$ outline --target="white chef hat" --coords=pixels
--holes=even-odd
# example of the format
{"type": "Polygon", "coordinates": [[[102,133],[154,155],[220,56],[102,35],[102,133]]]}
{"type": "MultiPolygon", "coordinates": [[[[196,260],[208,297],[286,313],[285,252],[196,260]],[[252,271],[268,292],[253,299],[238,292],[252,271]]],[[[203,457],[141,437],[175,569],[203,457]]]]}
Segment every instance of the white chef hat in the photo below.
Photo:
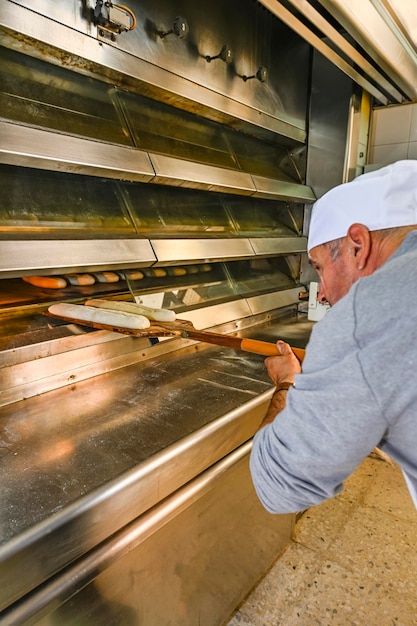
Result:
{"type": "Polygon", "coordinates": [[[351,182],[342,184],[332,189],[316,202],[313,207],[308,237],[308,251],[317,246],[345,236],[350,226],[355,223],[364,224],[370,231],[417,224],[417,160],[402,160],[377,170],[359,176],[351,182]]]}

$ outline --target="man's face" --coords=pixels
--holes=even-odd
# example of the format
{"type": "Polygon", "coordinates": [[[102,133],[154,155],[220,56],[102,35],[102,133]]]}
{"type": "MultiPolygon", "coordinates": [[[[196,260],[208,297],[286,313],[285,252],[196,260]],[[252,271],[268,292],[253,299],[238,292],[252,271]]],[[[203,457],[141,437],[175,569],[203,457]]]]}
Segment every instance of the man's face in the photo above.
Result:
{"type": "Polygon", "coordinates": [[[324,245],[317,246],[310,251],[309,257],[312,267],[317,271],[320,282],[318,296],[320,302],[327,302],[332,306],[347,293],[352,285],[359,277],[352,248],[348,243],[346,238],[341,241],[339,252],[336,257],[332,261],[331,251],[324,245]]]}

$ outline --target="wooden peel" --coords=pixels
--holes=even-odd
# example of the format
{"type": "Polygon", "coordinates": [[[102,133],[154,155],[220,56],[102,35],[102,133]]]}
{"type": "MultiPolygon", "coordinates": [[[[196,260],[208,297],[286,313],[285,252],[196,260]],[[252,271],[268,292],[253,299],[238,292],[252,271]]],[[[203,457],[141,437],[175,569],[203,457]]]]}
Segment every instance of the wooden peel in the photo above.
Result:
{"type": "MultiPolygon", "coordinates": [[[[186,320],[178,319],[174,322],[167,322],[160,325],[165,329],[171,328],[180,331],[180,336],[187,338],[223,346],[254,353],[260,354],[266,356],[276,356],[280,355],[275,344],[273,343],[247,338],[243,338],[231,335],[219,334],[208,331],[203,331],[195,329],[192,323],[186,320]]],[[[291,347],[293,352],[301,363],[306,352],[302,349],[291,347]]]]}
{"type": "MultiPolygon", "coordinates": [[[[191,321],[177,319],[173,322],[164,322],[152,323],[150,327],[143,329],[130,329],[119,326],[112,326],[96,322],[83,320],[55,314],[45,313],[45,315],[64,320],[68,322],[98,329],[121,333],[132,336],[145,338],[156,337],[179,337],[191,339],[253,353],[255,353],[266,356],[278,356],[280,355],[275,344],[268,342],[223,334],[219,334],[208,331],[195,329],[191,321]]],[[[293,352],[301,363],[305,353],[303,349],[291,347],[293,352]]]]}

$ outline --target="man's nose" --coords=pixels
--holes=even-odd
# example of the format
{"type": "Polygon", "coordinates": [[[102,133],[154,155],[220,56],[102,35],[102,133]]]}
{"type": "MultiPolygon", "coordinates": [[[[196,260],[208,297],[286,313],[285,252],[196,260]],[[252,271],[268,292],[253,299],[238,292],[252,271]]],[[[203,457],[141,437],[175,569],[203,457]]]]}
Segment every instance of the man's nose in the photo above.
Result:
{"type": "Polygon", "coordinates": [[[323,290],[322,285],[320,282],[319,284],[317,296],[318,302],[322,303],[320,304],[324,304],[328,303],[328,301],[326,297],[324,289],[323,290]]]}

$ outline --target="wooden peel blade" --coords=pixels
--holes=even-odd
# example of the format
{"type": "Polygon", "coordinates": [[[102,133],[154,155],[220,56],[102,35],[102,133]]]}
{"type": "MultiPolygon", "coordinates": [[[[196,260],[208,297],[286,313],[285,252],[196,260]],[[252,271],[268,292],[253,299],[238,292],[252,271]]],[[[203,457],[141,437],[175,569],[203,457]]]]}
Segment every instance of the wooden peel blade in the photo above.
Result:
{"type": "Polygon", "coordinates": [[[136,337],[163,337],[161,336],[170,337],[182,337],[182,332],[179,330],[166,329],[159,326],[154,326],[152,325],[145,329],[131,329],[120,326],[110,325],[98,322],[81,320],[73,317],[65,316],[44,312],[43,314],[48,317],[59,319],[66,322],[88,327],[98,330],[104,330],[128,335],[136,337]]]}
{"type": "MultiPolygon", "coordinates": [[[[270,342],[246,338],[243,338],[232,335],[214,333],[210,331],[200,330],[195,329],[191,321],[178,319],[173,322],[155,323],[151,324],[148,328],[140,329],[131,329],[120,326],[110,325],[93,321],[87,321],[65,316],[45,312],[45,315],[66,321],[72,323],[97,329],[120,333],[136,337],[148,338],[153,337],[181,337],[258,354],[265,356],[278,356],[280,355],[275,344],[270,342]]],[[[291,347],[293,352],[301,363],[304,357],[305,351],[299,348],[291,347]]]]}

